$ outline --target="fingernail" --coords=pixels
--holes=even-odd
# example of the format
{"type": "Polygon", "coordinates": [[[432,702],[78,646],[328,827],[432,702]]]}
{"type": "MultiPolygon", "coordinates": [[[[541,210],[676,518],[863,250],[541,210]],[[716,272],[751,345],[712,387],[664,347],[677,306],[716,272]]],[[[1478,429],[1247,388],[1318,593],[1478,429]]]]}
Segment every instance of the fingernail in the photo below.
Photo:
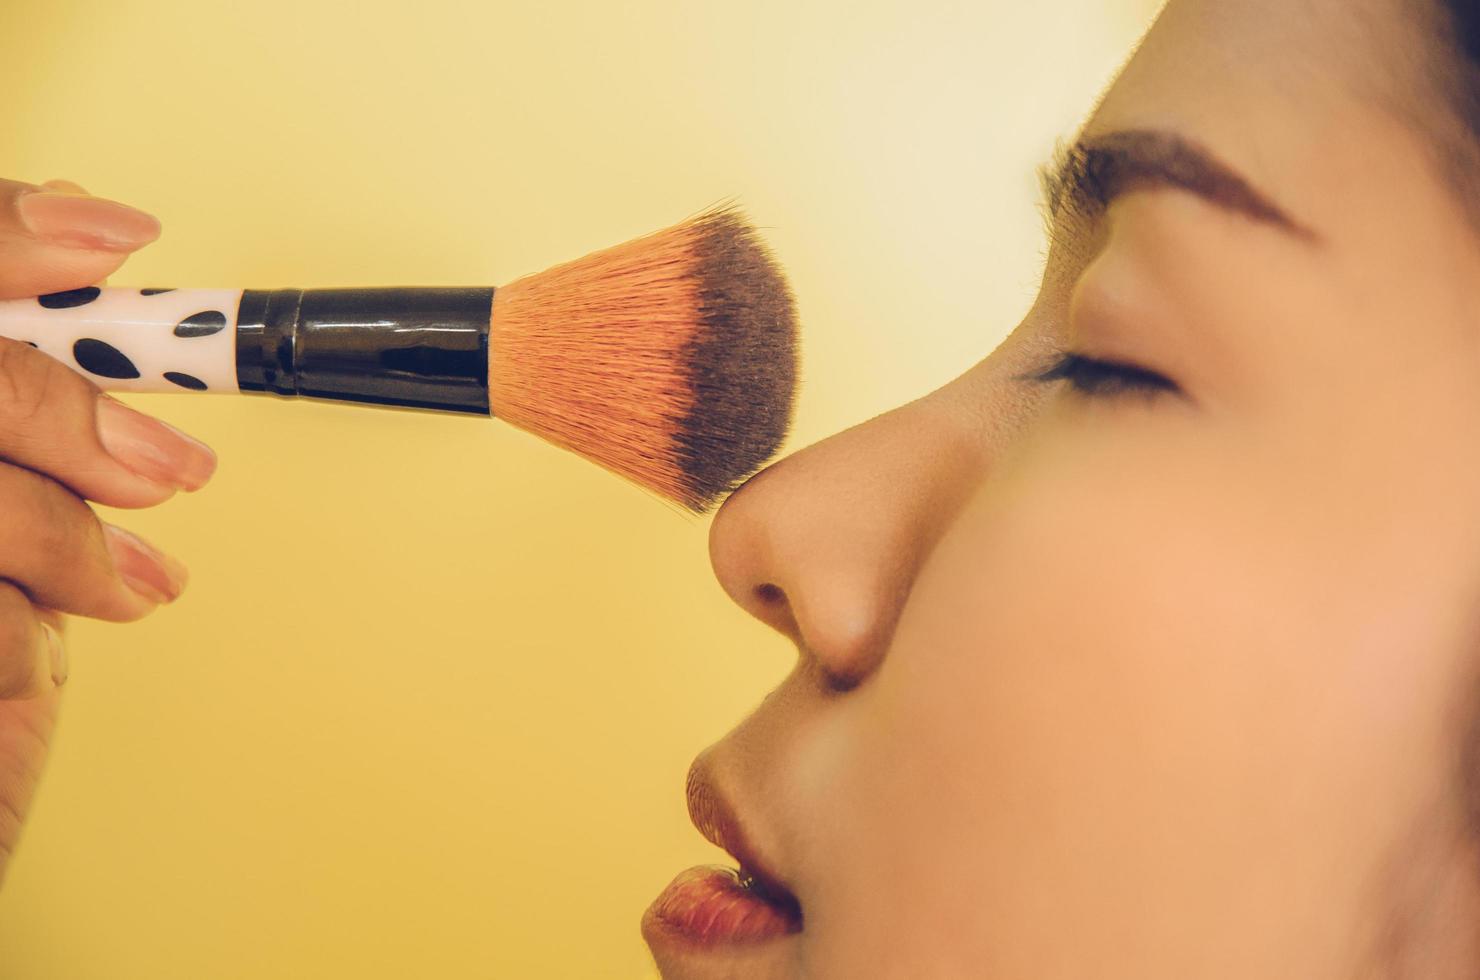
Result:
{"type": "Polygon", "coordinates": [[[157,550],[133,534],[113,525],[104,525],[106,543],[115,568],[130,588],[154,603],[168,603],[174,601],[183,591],[188,581],[188,572],[183,563],[157,550]]]}
{"type": "Polygon", "coordinates": [[[24,224],[36,237],[50,243],[73,248],[127,251],[146,245],[159,237],[161,225],[153,216],[120,203],[87,195],[54,190],[24,192],[18,199],[17,208],[24,224]]]}
{"type": "Polygon", "coordinates": [[[58,631],[46,623],[41,623],[42,639],[49,662],[52,681],[57,688],[63,686],[68,678],[69,670],[68,657],[64,642],[58,631]]]}
{"type": "Polygon", "coordinates": [[[216,469],[217,457],[208,446],[165,423],[130,408],[121,402],[106,395],[98,397],[97,428],[99,438],[107,452],[123,465],[137,474],[155,482],[187,491],[198,490],[207,483],[216,469]]]}
{"type": "Polygon", "coordinates": [[[52,179],[45,182],[40,186],[44,189],[83,195],[88,195],[89,193],[85,188],[74,182],[63,179],[52,179]]]}

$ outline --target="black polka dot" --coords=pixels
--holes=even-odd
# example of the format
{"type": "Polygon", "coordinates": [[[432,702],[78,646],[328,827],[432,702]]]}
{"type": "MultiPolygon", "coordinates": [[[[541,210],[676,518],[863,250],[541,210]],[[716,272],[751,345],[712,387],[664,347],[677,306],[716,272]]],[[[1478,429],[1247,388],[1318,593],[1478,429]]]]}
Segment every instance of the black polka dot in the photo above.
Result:
{"type": "Polygon", "coordinates": [[[78,307],[91,303],[99,297],[101,290],[97,287],[86,287],[78,289],[53,293],[38,297],[38,303],[43,307],[49,309],[62,309],[78,307]]]}
{"type": "Polygon", "coordinates": [[[207,384],[194,376],[180,372],[165,372],[163,376],[169,381],[181,387],[198,391],[207,390],[207,384]]]}
{"type": "Polygon", "coordinates": [[[118,349],[102,341],[90,338],[77,340],[73,347],[73,355],[78,364],[87,371],[98,376],[119,379],[132,379],[140,377],[140,373],[133,363],[118,349]]]}
{"type": "Polygon", "coordinates": [[[173,287],[171,288],[144,288],[140,290],[141,295],[146,296],[151,296],[175,291],[173,287]]]}
{"type": "Polygon", "coordinates": [[[194,338],[208,336],[218,332],[225,328],[227,319],[224,313],[212,310],[197,313],[180,322],[174,329],[174,335],[183,338],[194,338]]]}

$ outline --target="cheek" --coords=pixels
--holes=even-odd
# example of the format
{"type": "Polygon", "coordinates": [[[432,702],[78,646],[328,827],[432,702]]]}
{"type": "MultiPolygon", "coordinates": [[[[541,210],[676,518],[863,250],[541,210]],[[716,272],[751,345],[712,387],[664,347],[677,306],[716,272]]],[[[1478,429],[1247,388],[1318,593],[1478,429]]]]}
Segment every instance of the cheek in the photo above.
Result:
{"type": "Polygon", "coordinates": [[[884,920],[938,954],[954,949],[962,964],[1030,974],[1059,957],[1109,951],[1136,936],[1194,935],[1187,956],[1241,954],[1215,947],[1240,935],[1225,924],[1302,932],[1317,951],[1329,921],[1304,921],[1291,909],[1335,908],[1370,869],[1351,859],[1391,831],[1400,800],[1427,787],[1396,781],[1414,755],[1439,743],[1429,720],[1440,678],[1415,673],[1408,651],[1441,641],[1426,608],[1410,608],[1365,588],[1369,570],[1333,544],[1341,535],[1276,506],[1301,490],[1251,471],[1247,459],[1227,467],[1202,433],[1127,428],[1112,438],[1088,428],[1083,437],[1049,429],[981,490],[922,569],[884,666],[818,733],[798,791],[834,817],[836,834],[822,844],[832,911],[858,956],[857,923],[884,920]],[[1075,923],[1077,954],[1064,951],[1065,920],[1075,923]],[[1382,792],[1392,805],[1352,808],[1382,792]]]}

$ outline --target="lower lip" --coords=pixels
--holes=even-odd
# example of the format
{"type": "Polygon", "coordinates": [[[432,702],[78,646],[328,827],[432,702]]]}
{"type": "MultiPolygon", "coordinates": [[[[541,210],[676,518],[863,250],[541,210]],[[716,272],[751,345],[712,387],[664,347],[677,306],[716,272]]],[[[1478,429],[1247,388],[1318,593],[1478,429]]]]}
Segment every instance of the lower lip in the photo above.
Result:
{"type": "Polygon", "coordinates": [[[720,867],[697,867],[681,873],[650,906],[644,917],[644,931],[658,931],[681,937],[698,946],[736,945],[762,942],[799,931],[802,925],[799,920],[766,902],[741,883],[740,874],[733,869],[720,867]]]}

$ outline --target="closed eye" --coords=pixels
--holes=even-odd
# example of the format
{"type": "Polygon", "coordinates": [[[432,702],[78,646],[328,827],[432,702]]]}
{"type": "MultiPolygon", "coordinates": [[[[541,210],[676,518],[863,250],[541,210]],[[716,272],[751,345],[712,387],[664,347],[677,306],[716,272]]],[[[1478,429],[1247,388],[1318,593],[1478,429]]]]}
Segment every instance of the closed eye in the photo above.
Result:
{"type": "Polygon", "coordinates": [[[1130,393],[1138,393],[1153,397],[1166,392],[1177,393],[1181,391],[1176,384],[1163,376],[1134,365],[1096,359],[1072,352],[1061,352],[1046,368],[1020,376],[1018,380],[1039,383],[1050,383],[1066,379],[1073,390],[1089,397],[1113,397],[1130,393]]]}

